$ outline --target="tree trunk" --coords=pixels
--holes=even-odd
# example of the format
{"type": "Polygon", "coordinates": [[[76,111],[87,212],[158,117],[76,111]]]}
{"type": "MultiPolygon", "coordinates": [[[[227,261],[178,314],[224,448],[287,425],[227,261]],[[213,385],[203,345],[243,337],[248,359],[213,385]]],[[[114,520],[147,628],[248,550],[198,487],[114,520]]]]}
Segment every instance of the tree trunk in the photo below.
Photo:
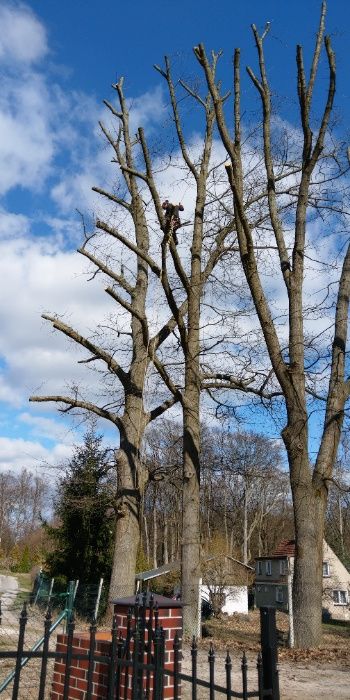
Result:
{"type": "Polygon", "coordinates": [[[342,502],[340,493],[339,495],[338,493],[338,501],[339,523],[339,528],[340,542],[342,557],[344,558],[345,551],[344,544],[344,536],[343,517],[342,502]]]}
{"type": "Polygon", "coordinates": [[[317,646],[321,639],[322,605],[322,571],[324,522],[326,503],[326,498],[322,493],[316,492],[312,484],[294,488],[293,493],[296,546],[296,557],[294,565],[293,592],[293,610],[295,641],[297,647],[304,648],[317,646]]]}
{"type": "MultiPolygon", "coordinates": [[[[200,559],[200,477],[199,454],[200,437],[199,430],[199,383],[192,374],[193,381],[187,381],[187,388],[185,392],[184,414],[183,495],[182,532],[182,593],[183,615],[183,627],[185,635],[198,636],[199,584],[201,574],[200,559]]],[[[192,375],[191,368],[187,368],[187,372],[192,375]]]]}
{"type": "Polygon", "coordinates": [[[317,487],[313,483],[311,466],[309,462],[308,449],[308,436],[306,411],[290,410],[288,427],[282,432],[288,455],[290,472],[293,503],[296,549],[296,555],[294,565],[293,590],[293,614],[295,638],[295,646],[301,648],[315,647],[319,645],[321,638],[322,608],[322,569],[324,522],[327,497],[327,493],[323,483],[317,487]]]}
{"type": "Polygon", "coordinates": [[[227,493],[225,489],[224,502],[224,521],[225,541],[225,550],[228,555],[229,553],[229,536],[228,532],[227,513],[227,493]]]}
{"type": "Polygon", "coordinates": [[[248,563],[248,504],[247,487],[248,486],[244,485],[244,503],[243,526],[243,562],[246,566],[248,563]]]}
{"type": "Polygon", "coordinates": [[[149,536],[147,518],[145,514],[143,517],[144,523],[145,543],[146,552],[147,564],[147,566],[150,560],[150,547],[149,536]]]}
{"type": "Polygon", "coordinates": [[[168,519],[166,514],[164,517],[164,521],[163,542],[163,564],[168,564],[169,560],[168,547],[168,519]]]}
{"type": "Polygon", "coordinates": [[[143,433],[143,412],[142,397],[133,397],[127,397],[120,433],[120,447],[117,453],[118,489],[116,510],[117,516],[114,554],[109,593],[109,600],[122,597],[133,595],[135,591],[135,577],[137,556],[140,540],[141,518],[141,509],[146,481],[146,474],[140,460],[140,443],[143,433]],[[139,415],[141,420],[136,420],[139,415]]]}
{"type": "Polygon", "coordinates": [[[157,522],[156,497],[154,500],[153,507],[153,567],[156,569],[158,565],[157,558],[158,541],[157,524],[157,522]]]}

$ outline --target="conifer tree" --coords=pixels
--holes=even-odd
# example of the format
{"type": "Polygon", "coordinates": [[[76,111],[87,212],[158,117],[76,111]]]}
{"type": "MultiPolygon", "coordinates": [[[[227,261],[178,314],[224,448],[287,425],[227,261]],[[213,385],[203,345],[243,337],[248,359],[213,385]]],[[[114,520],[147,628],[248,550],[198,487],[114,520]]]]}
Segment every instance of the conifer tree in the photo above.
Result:
{"type": "Polygon", "coordinates": [[[52,577],[63,577],[67,580],[79,579],[83,583],[95,583],[101,577],[109,580],[112,560],[115,522],[115,516],[111,503],[113,499],[111,468],[108,450],[102,448],[102,438],[89,431],[85,436],[83,445],[76,447],[72,458],[68,464],[63,475],[59,480],[54,512],[59,522],[58,526],[46,526],[47,532],[54,546],[54,550],[47,555],[46,568],[52,577]]]}

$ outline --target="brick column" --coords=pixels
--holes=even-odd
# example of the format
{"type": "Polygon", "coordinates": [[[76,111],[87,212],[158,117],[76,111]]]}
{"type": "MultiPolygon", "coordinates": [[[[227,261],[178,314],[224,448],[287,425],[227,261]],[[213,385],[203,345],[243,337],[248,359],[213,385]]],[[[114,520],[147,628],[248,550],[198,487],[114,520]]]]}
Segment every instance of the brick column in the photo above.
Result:
{"type": "MultiPolygon", "coordinates": [[[[155,595],[152,602],[148,593],[143,607],[139,607],[143,614],[146,628],[145,637],[145,647],[143,658],[140,662],[147,663],[148,624],[151,616],[152,629],[154,633],[156,619],[158,619],[158,625],[163,628],[165,635],[165,652],[164,665],[165,669],[174,670],[174,654],[173,645],[176,633],[181,640],[182,634],[182,607],[180,602],[161,596],[155,595]]],[[[107,697],[109,664],[98,660],[98,656],[111,657],[111,634],[107,632],[97,632],[96,639],[95,658],[93,676],[93,691],[92,700],[102,700],[107,697]]],[[[70,671],[69,694],[69,700],[84,700],[86,696],[88,671],[88,659],[79,660],[72,659],[70,671]]],[[[128,616],[131,629],[135,628],[135,614],[139,599],[134,596],[130,598],[124,598],[113,601],[114,611],[117,621],[118,637],[126,638],[128,626],[128,616]]],[[[65,671],[65,658],[55,660],[53,679],[50,700],[62,700],[63,696],[65,671]]],[[[72,653],[89,653],[90,637],[89,632],[74,632],[72,653]]],[[[132,678],[132,664],[127,671],[121,669],[120,690],[124,698],[124,689],[127,684],[126,698],[131,698],[132,678]]],[[[173,677],[164,675],[164,699],[173,698],[174,686],[173,677]]],[[[67,635],[61,633],[57,638],[56,651],[67,653],[67,635]]],[[[150,690],[153,690],[153,675],[151,671],[149,682],[150,690]]],[[[143,684],[146,688],[146,673],[143,672],[143,684]]],[[[132,656],[133,651],[133,640],[129,648],[132,656]]]]}
{"type": "MultiPolygon", "coordinates": [[[[176,633],[181,641],[182,635],[182,606],[180,602],[157,594],[153,594],[153,611],[151,603],[151,594],[148,593],[145,600],[145,624],[149,623],[150,613],[152,616],[152,629],[155,630],[155,618],[158,617],[158,625],[163,628],[165,635],[165,649],[164,668],[169,670],[174,671],[174,653],[173,646],[176,633]]],[[[131,614],[130,623],[132,628],[135,623],[135,612],[137,601],[143,601],[142,596],[134,597],[124,598],[113,601],[118,630],[125,639],[127,633],[128,617],[128,610],[131,614]]],[[[174,686],[173,677],[164,675],[164,699],[173,698],[173,694],[174,686]]],[[[129,673],[122,676],[121,683],[121,687],[125,688],[125,678],[128,686],[127,698],[131,698],[132,669],[129,669],[129,673]]],[[[145,650],[143,662],[147,664],[147,653],[145,650]]],[[[152,676],[151,678],[150,688],[153,688],[152,676]]],[[[146,642],[148,641],[146,632],[146,642]]]]}
{"type": "MultiPolygon", "coordinates": [[[[70,670],[69,691],[69,700],[82,700],[86,697],[88,670],[88,660],[82,660],[72,659],[70,670]]],[[[96,660],[94,664],[92,700],[101,700],[107,697],[107,691],[109,664],[96,660]]],[[[65,659],[55,660],[50,700],[62,700],[64,688],[65,668],[65,659]]],[[[95,657],[102,656],[110,656],[111,644],[111,635],[108,633],[101,632],[96,634],[96,640],[95,657]]],[[[90,634],[87,632],[75,632],[73,638],[73,644],[72,649],[73,653],[86,653],[88,656],[90,640],[90,634]]],[[[60,634],[57,636],[56,651],[66,653],[67,651],[67,634],[60,634]]]]}

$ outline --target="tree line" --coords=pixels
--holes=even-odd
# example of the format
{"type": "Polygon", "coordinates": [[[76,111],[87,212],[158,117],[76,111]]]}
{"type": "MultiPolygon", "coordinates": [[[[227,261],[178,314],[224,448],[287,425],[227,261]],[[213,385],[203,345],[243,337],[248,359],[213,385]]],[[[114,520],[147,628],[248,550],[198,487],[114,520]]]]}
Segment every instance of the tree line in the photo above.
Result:
{"type": "MultiPolygon", "coordinates": [[[[254,565],[254,557],[270,555],[282,538],[293,538],[293,511],[288,476],[282,450],[278,443],[255,433],[244,433],[231,429],[221,430],[203,425],[201,464],[202,473],[201,492],[201,546],[202,556],[220,553],[228,554],[247,564],[254,565]]],[[[42,551],[42,563],[47,574],[65,582],[72,578],[90,584],[103,577],[107,585],[111,574],[115,528],[114,495],[117,491],[118,469],[111,457],[111,451],[102,447],[102,438],[90,430],[85,436],[83,444],[76,447],[72,459],[61,465],[52,502],[52,516],[43,524],[45,545],[42,551]]],[[[149,473],[149,478],[142,507],[141,539],[137,562],[137,572],[181,560],[182,521],[181,516],[182,455],[181,450],[181,425],[167,420],[162,426],[153,428],[148,434],[143,449],[142,458],[149,473]]],[[[337,469],[340,484],[332,486],[326,520],[326,539],[344,564],[349,564],[350,542],[350,499],[345,487],[348,476],[346,465],[339,462],[337,469]]]]}

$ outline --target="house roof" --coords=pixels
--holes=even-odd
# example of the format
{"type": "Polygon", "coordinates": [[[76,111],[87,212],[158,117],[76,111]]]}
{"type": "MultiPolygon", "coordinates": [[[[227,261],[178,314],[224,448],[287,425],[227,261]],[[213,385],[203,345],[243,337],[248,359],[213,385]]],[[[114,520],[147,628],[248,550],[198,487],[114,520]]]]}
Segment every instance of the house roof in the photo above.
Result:
{"type": "Polygon", "coordinates": [[[140,594],[135,596],[131,596],[123,598],[120,598],[110,601],[114,605],[129,607],[134,607],[137,605],[142,606],[140,605],[145,604],[146,608],[150,607],[151,595],[153,599],[153,604],[159,608],[178,608],[182,607],[182,603],[180,601],[157,594],[146,593],[144,594],[140,594]]]}
{"type": "Polygon", "coordinates": [[[283,539],[274,551],[272,555],[274,557],[286,556],[289,557],[295,557],[295,539],[283,539]]]}
{"type": "Polygon", "coordinates": [[[137,573],[135,577],[137,581],[138,580],[142,580],[144,581],[152,579],[180,568],[180,561],[176,561],[164,565],[155,569],[145,571],[137,573]]]}
{"type": "Polygon", "coordinates": [[[224,554],[221,554],[217,555],[211,555],[204,558],[204,562],[206,563],[214,560],[220,558],[225,558],[237,564],[242,567],[243,567],[249,571],[254,571],[254,567],[252,567],[231,556],[232,555],[224,554]]]}
{"type": "MultiPolygon", "coordinates": [[[[146,581],[168,573],[172,571],[179,570],[181,566],[180,561],[175,561],[161,566],[155,569],[140,572],[135,575],[136,580],[146,581]]],[[[222,554],[220,555],[213,555],[205,557],[203,561],[205,565],[211,561],[212,561],[221,557],[224,557],[242,567],[248,571],[254,571],[254,568],[245,564],[234,558],[229,555],[222,554]]]]}
{"type": "Polygon", "coordinates": [[[268,560],[274,558],[278,559],[281,558],[291,557],[295,557],[295,539],[282,539],[276,548],[271,554],[259,557],[256,557],[256,560],[268,560]]]}

